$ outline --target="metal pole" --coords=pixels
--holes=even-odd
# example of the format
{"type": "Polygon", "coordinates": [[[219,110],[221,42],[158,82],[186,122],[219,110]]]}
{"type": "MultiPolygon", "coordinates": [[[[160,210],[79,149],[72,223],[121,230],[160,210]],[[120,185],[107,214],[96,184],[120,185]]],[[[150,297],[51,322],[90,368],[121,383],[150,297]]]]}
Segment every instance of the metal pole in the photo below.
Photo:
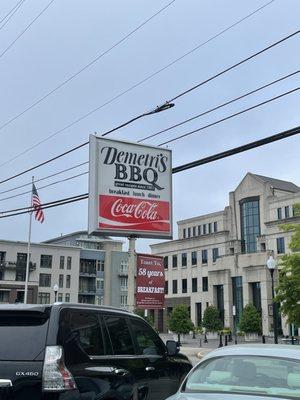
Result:
{"type": "Polygon", "coordinates": [[[277,344],[278,344],[278,321],[277,323],[278,318],[277,309],[277,305],[274,298],[275,297],[274,284],[274,269],[270,269],[271,278],[272,284],[272,296],[273,314],[274,333],[274,343],[277,344]]]}
{"type": "MultiPolygon", "coordinates": [[[[31,234],[32,220],[32,211],[30,211],[29,216],[29,223],[28,240],[27,251],[26,270],[25,280],[24,299],[24,304],[27,304],[28,294],[28,286],[29,276],[30,256],[31,234]]],[[[30,207],[32,207],[32,201],[33,193],[31,189],[31,198],[30,207]]],[[[34,177],[32,177],[32,186],[34,182],[34,177]]]]}
{"type": "Polygon", "coordinates": [[[129,247],[128,251],[129,255],[128,272],[128,293],[127,302],[129,311],[134,311],[135,307],[135,281],[136,265],[135,244],[136,238],[132,236],[128,238],[129,242],[129,247]]]}

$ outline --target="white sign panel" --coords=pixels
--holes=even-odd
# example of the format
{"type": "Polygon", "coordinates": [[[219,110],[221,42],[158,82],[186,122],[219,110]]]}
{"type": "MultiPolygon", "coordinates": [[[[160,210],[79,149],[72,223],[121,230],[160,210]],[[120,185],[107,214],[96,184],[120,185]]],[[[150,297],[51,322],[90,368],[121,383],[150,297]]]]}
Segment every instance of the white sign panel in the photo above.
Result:
{"type": "Polygon", "coordinates": [[[89,233],[98,233],[116,236],[130,236],[154,238],[172,238],[172,168],[171,151],[163,148],[103,138],[90,134],[90,165],[89,188],[89,233]]]}

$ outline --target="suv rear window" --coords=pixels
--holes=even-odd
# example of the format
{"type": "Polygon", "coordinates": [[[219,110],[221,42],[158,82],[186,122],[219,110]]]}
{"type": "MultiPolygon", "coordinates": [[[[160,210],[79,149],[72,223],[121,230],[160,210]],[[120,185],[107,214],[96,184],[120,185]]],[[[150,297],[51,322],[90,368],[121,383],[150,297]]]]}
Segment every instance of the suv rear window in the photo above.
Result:
{"type": "Polygon", "coordinates": [[[45,347],[49,316],[45,313],[38,312],[0,311],[0,361],[21,361],[42,360],[45,347]]]}

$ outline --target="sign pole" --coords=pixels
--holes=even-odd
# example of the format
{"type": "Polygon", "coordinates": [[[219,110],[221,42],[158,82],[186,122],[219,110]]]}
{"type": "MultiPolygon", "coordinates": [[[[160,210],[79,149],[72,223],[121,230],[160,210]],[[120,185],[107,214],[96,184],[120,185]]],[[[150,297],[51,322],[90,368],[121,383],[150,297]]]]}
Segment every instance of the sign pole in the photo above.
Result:
{"type": "Polygon", "coordinates": [[[129,312],[130,311],[134,312],[135,308],[135,285],[136,263],[136,256],[135,247],[136,237],[132,236],[128,237],[129,242],[129,246],[128,251],[129,255],[128,272],[128,296],[127,300],[129,312]]]}

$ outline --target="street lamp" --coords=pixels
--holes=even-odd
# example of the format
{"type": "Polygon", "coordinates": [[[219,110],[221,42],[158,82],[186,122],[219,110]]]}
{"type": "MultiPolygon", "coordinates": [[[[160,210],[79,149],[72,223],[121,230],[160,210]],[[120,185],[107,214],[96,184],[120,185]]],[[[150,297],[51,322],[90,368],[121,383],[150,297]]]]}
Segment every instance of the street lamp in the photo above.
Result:
{"type": "Polygon", "coordinates": [[[56,283],[53,287],[55,298],[55,303],[57,300],[57,296],[58,290],[59,288],[57,284],[56,283]]]}
{"type": "Polygon", "coordinates": [[[272,297],[273,315],[274,335],[274,343],[278,345],[278,321],[277,304],[274,298],[275,297],[274,286],[274,272],[276,268],[276,262],[272,255],[271,255],[267,261],[267,268],[269,269],[271,277],[272,285],[272,297]]]}

